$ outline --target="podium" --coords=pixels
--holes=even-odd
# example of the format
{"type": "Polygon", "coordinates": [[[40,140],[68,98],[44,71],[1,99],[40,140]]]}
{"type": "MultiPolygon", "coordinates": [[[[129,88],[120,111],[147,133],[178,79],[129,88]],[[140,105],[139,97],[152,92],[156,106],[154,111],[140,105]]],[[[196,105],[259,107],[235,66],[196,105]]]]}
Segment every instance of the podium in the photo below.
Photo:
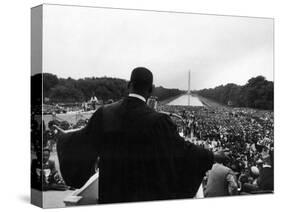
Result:
{"type": "Polygon", "coordinates": [[[98,204],[98,187],[99,173],[97,172],[86,182],[84,186],[79,189],[76,190],[70,195],[65,198],[64,201],[65,206],[87,205],[90,204],[98,204]]]}

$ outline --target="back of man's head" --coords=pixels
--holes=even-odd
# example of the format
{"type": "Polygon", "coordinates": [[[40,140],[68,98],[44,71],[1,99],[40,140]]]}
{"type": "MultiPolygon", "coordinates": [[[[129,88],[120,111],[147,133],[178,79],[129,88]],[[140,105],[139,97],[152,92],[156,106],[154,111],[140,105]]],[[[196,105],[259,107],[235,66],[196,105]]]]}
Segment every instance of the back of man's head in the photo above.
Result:
{"type": "Polygon", "coordinates": [[[134,92],[142,93],[149,92],[151,93],[152,92],[153,76],[152,72],[146,68],[142,67],[137,67],[132,71],[130,80],[129,84],[134,92]]]}
{"type": "Polygon", "coordinates": [[[217,163],[222,164],[226,165],[225,164],[227,161],[227,157],[225,153],[223,152],[225,151],[217,151],[219,152],[215,152],[214,155],[214,161],[217,163]]]}

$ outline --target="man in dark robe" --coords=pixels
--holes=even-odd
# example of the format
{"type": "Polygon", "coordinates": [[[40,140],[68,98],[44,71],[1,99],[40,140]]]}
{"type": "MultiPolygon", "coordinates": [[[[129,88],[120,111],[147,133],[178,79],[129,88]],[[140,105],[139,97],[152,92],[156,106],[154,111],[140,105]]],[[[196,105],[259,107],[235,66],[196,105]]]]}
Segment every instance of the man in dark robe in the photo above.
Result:
{"type": "Polygon", "coordinates": [[[156,112],[145,104],[152,92],[153,84],[153,75],[148,69],[140,67],[133,70],[128,87],[130,92],[128,96],[120,101],[100,108],[93,114],[86,127],[78,131],[69,133],[62,136],[57,145],[61,171],[63,177],[67,185],[78,188],[82,186],[95,172],[95,162],[99,156],[99,203],[109,203],[186,198],[190,198],[194,197],[201,183],[206,171],[212,167],[213,161],[213,154],[209,151],[196,146],[180,137],[176,126],[168,115],[156,112]]]}

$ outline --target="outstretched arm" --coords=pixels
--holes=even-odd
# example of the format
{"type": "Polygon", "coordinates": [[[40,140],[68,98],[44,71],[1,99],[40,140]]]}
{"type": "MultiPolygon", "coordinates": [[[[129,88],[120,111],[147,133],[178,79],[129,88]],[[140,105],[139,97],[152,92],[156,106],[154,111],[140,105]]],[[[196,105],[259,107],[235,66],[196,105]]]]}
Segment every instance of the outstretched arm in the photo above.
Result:
{"type": "Polygon", "coordinates": [[[59,160],[61,173],[63,178],[67,185],[77,188],[80,188],[95,172],[95,163],[99,153],[99,149],[101,117],[101,108],[93,114],[86,127],[82,129],[75,131],[70,132],[66,132],[62,130],[58,140],[57,147],[58,156],[59,160]]]}
{"type": "Polygon", "coordinates": [[[53,125],[53,127],[57,129],[61,134],[65,134],[78,131],[84,128],[79,128],[67,130],[64,130],[56,125],[53,125]]]}
{"type": "Polygon", "coordinates": [[[186,141],[178,134],[176,126],[168,115],[163,115],[157,122],[153,130],[158,134],[154,136],[159,138],[159,145],[162,151],[168,152],[172,155],[174,167],[175,174],[179,185],[178,187],[177,194],[178,198],[193,198],[198,190],[201,183],[205,174],[212,166],[214,161],[214,157],[212,152],[186,141]]]}

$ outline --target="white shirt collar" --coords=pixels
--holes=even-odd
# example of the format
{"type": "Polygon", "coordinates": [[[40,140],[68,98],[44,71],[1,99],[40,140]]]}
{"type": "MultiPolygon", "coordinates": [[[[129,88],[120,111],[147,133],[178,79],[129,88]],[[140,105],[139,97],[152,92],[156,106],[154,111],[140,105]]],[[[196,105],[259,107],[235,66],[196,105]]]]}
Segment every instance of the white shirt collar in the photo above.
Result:
{"type": "Polygon", "coordinates": [[[146,102],[146,99],[142,96],[138,94],[132,93],[131,93],[127,96],[132,97],[134,97],[139,99],[143,101],[144,102],[146,102]]]}

